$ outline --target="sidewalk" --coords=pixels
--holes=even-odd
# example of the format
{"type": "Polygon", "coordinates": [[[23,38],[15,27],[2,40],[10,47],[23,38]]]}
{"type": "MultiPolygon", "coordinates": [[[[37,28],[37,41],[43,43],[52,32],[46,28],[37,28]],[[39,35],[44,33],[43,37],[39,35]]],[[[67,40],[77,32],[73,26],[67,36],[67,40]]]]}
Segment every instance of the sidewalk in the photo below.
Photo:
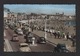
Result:
{"type": "MultiPolygon", "coordinates": [[[[54,36],[50,36],[49,32],[48,34],[47,32],[47,40],[51,42],[56,44],[61,43],[62,44],[66,44],[67,49],[71,51],[72,52],[74,52],[75,48],[76,47],[71,47],[71,45],[72,45],[70,40],[67,40],[67,41],[64,39],[55,39],[54,36]]],[[[43,31],[34,30],[33,33],[41,37],[45,37],[43,36],[45,35],[43,31]]]]}
{"type": "Polygon", "coordinates": [[[4,52],[6,52],[7,51],[5,47],[4,48],[4,52]]]}
{"type": "Polygon", "coordinates": [[[4,29],[4,39],[6,36],[5,30],[4,29]]]}
{"type": "Polygon", "coordinates": [[[12,48],[8,40],[6,39],[5,38],[4,47],[4,51],[7,52],[13,52],[12,48]]]}

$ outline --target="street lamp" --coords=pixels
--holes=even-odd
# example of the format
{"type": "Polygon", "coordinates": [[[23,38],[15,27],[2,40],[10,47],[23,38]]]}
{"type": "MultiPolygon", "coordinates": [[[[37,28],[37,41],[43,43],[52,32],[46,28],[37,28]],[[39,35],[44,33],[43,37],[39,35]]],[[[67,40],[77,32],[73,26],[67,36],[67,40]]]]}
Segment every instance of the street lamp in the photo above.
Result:
{"type": "Polygon", "coordinates": [[[28,20],[29,24],[29,32],[31,32],[30,25],[30,15],[29,17],[29,22],[28,20]]]}
{"type": "Polygon", "coordinates": [[[46,30],[47,26],[47,16],[46,15],[42,17],[45,19],[45,33],[44,36],[46,40],[47,38],[47,34],[46,30]]]}
{"type": "Polygon", "coordinates": [[[46,30],[47,24],[47,17],[45,17],[45,40],[47,38],[47,34],[46,30]]]}

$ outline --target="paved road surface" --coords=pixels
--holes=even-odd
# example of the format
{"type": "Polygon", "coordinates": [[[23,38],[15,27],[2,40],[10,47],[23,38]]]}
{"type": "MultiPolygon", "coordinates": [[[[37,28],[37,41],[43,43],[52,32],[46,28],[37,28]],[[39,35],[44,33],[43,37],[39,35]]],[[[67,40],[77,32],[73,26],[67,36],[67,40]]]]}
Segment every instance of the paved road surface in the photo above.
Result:
{"type": "MultiPolygon", "coordinates": [[[[16,34],[12,31],[14,30],[8,29],[6,31],[5,29],[6,37],[4,38],[8,39],[11,46],[14,52],[19,51],[19,47],[20,49],[19,44],[21,42],[25,42],[25,40],[23,36],[18,35],[20,41],[18,42],[13,42],[11,41],[13,34],[16,34]]],[[[30,47],[33,53],[34,52],[48,52],[53,50],[54,48],[54,46],[48,43],[44,44],[37,44],[37,46],[30,46],[30,47]]]]}

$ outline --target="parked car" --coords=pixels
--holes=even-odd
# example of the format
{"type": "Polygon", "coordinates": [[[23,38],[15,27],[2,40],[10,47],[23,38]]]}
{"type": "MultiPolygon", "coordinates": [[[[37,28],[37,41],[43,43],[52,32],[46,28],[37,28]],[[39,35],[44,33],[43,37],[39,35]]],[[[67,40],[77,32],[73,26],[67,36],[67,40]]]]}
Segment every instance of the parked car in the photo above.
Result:
{"type": "Polygon", "coordinates": [[[19,28],[20,29],[16,29],[15,32],[20,35],[23,35],[23,31],[19,28]]]}
{"type": "Polygon", "coordinates": [[[34,35],[32,33],[27,31],[25,35],[27,37],[32,37],[34,35]]]}
{"type": "Polygon", "coordinates": [[[28,32],[27,28],[26,30],[25,28],[23,31],[24,34],[27,34],[28,32]]]}
{"type": "Polygon", "coordinates": [[[26,40],[27,43],[32,43],[32,37],[27,37],[26,40]]]}
{"type": "Polygon", "coordinates": [[[36,41],[39,43],[45,44],[46,42],[46,41],[44,37],[38,37],[40,38],[36,41]]]}
{"type": "Polygon", "coordinates": [[[19,39],[17,35],[15,33],[12,38],[12,41],[19,41],[19,39]]]}
{"type": "Polygon", "coordinates": [[[58,45],[54,48],[54,52],[69,52],[69,49],[68,51],[65,44],[56,44],[58,45]]]}
{"type": "Polygon", "coordinates": [[[9,25],[9,28],[13,30],[16,28],[12,25],[9,25]]]}
{"type": "Polygon", "coordinates": [[[7,24],[5,27],[6,31],[8,28],[7,24]]]}
{"type": "Polygon", "coordinates": [[[31,50],[28,45],[27,43],[21,43],[19,44],[20,48],[20,51],[23,52],[31,52],[31,50]]]}

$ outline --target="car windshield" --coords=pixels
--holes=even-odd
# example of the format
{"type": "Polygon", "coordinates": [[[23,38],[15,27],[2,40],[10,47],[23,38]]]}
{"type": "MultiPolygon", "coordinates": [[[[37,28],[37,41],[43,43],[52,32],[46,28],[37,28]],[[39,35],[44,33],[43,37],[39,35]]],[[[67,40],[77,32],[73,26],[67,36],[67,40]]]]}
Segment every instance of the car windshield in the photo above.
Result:
{"type": "Polygon", "coordinates": [[[18,32],[22,32],[22,30],[18,30],[18,32]]]}
{"type": "Polygon", "coordinates": [[[67,46],[63,45],[62,44],[61,49],[66,49],[66,47],[67,46]]]}
{"type": "Polygon", "coordinates": [[[17,37],[17,35],[15,34],[12,36],[17,37]]]}
{"type": "Polygon", "coordinates": [[[22,45],[19,47],[28,47],[28,45],[22,45]]]}
{"type": "Polygon", "coordinates": [[[45,40],[44,36],[43,38],[40,39],[45,40]]]}
{"type": "Polygon", "coordinates": [[[16,37],[17,37],[17,35],[13,36],[16,37]]]}

